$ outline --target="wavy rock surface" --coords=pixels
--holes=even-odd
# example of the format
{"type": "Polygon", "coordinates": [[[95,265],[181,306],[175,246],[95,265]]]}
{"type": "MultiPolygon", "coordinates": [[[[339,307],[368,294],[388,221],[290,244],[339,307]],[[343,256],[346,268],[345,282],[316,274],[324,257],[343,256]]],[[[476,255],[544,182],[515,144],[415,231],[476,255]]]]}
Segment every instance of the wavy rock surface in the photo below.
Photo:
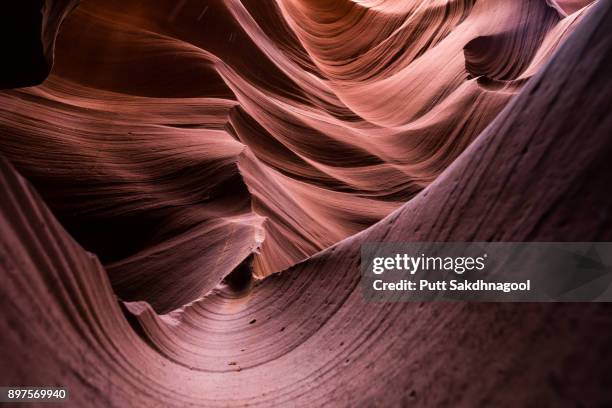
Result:
{"type": "Polygon", "coordinates": [[[541,1],[319,1],[227,2],[161,1],[153,8],[140,1],[84,2],[65,22],[57,43],[54,73],[40,86],[0,93],[0,144],[2,177],[0,269],[9,284],[2,286],[2,359],[4,384],[56,384],[68,387],[75,406],[296,405],[472,405],[595,405],[609,402],[612,325],[609,308],[601,305],[440,304],[363,304],[359,284],[359,247],[366,241],[482,241],[611,240],[611,122],[607,116],[612,90],[607,71],[612,63],[612,3],[604,0],[569,15],[576,5],[541,1]]]}
{"type": "Polygon", "coordinates": [[[35,186],[60,220],[82,245],[99,256],[122,300],[146,300],[163,314],[204,296],[241,263],[249,263],[259,279],[287,268],[381,220],[434,180],[482,131],[575,27],[583,12],[563,18],[558,10],[540,1],[471,1],[358,4],[350,2],[281,2],[269,4],[212,1],[202,9],[200,2],[161,1],[154,9],[136,1],[84,2],[65,23],[57,48],[57,63],[53,74],[42,86],[1,94],[0,130],[5,134],[0,149],[35,186]]]}

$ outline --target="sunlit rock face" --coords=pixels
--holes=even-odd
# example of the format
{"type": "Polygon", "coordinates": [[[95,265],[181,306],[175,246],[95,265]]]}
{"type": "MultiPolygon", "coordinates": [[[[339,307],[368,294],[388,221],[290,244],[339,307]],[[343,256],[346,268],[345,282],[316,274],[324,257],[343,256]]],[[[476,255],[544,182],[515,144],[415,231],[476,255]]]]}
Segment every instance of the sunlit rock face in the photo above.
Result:
{"type": "Polygon", "coordinates": [[[607,241],[612,240],[610,176],[612,86],[608,70],[612,63],[612,2],[524,0],[319,0],[158,0],[83,0],[77,8],[75,2],[47,1],[20,7],[5,19],[22,22],[11,34],[23,46],[5,51],[7,70],[0,81],[0,187],[0,269],[7,284],[1,286],[3,385],[65,385],[75,406],[217,406],[238,405],[339,406],[543,405],[603,404],[608,396],[612,318],[608,307],[593,305],[363,303],[359,285],[359,250],[363,242],[432,241],[607,241]]]}

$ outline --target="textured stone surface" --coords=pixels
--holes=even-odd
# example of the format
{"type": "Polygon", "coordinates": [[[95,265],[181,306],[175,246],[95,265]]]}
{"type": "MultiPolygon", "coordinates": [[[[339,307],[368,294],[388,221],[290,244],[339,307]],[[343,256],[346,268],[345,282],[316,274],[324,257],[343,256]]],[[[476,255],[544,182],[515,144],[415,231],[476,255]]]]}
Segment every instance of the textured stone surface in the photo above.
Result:
{"type": "Polygon", "coordinates": [[[364,304],[359,287],[359,249],[367,241],[612,241],[611,132],[612,1],[601,1],[566,17],[543,2],[451,2],[448,7],[418,7],[398,1],[334,2],[279,2],[266,5],[228,0],[204,6],[190,1],[147,8],[138,2],[85,3],[66,21],[58,43],[56,69],[43,86],[0,93],[0,170],[0,273],[2,383],[8,385],[59,385],[68,387],[74,406],[377,405],[458,406],[596,406],[610,404],[612,318],[607,304],[364,304]],[[84,53],[92,43],[101,45],[94,55],[84,53]]]}

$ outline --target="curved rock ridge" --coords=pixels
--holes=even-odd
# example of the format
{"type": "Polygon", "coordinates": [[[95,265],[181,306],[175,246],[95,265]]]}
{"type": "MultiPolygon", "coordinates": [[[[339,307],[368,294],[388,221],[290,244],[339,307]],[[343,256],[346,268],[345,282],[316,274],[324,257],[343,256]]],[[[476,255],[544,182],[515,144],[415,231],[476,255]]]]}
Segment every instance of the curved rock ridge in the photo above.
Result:
{"type": "Polygon", "coordinates": [[[69,232],[88,250],[99,255],[119,296],[126,301],[146,301],[163,314],[204,296],[240,265],[249,265],[257,279],[281,271],[376,223],[430,184],[482,131],[573,30],[586,9],[567,16],[543,1],[416,1],[408,2],[294,1],[262,2],[232,0],[207,2],[163,0],[151,8],[144,1],[84,2],[65,22],[57,42],[55,71],[41,86],[0,93],[0,149],[34,185],[69,232]]]}
{"type": "Polygon", "coordinates": [[[610,403],[612,318],[607,304],[364,303],[360,289],[360,244],[367,242],[428,241],[612,241],[611,132],[612,1],[599,1],[572,14],[546,2],[400,1],[396,0],[239,2],[158,2],[117,2],[83,3],[65,22],[58,40],[54,73],[40,86],[0,93],[0,274],[2,385],[64,385],[74,406],[179,406],[601,406],[610,403]]]}

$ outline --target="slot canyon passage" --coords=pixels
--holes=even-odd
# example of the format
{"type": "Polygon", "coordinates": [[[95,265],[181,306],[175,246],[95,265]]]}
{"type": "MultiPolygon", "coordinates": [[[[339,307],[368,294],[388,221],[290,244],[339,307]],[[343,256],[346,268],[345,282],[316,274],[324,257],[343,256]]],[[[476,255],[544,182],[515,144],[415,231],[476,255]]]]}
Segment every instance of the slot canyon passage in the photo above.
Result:
{"type": "Polygon", "coordinates": [[[4,53],[0,97],[0,233],[2,385],[68,387],[72,406],[604,406],[612,403],[612,309],[605,304],[431,303],[364,303],[360,289],[359,255],[363,242],[436,241],[612,241],[612,1],[550,0],[86,0],[33,0],[4,5],[4,53]]]}

